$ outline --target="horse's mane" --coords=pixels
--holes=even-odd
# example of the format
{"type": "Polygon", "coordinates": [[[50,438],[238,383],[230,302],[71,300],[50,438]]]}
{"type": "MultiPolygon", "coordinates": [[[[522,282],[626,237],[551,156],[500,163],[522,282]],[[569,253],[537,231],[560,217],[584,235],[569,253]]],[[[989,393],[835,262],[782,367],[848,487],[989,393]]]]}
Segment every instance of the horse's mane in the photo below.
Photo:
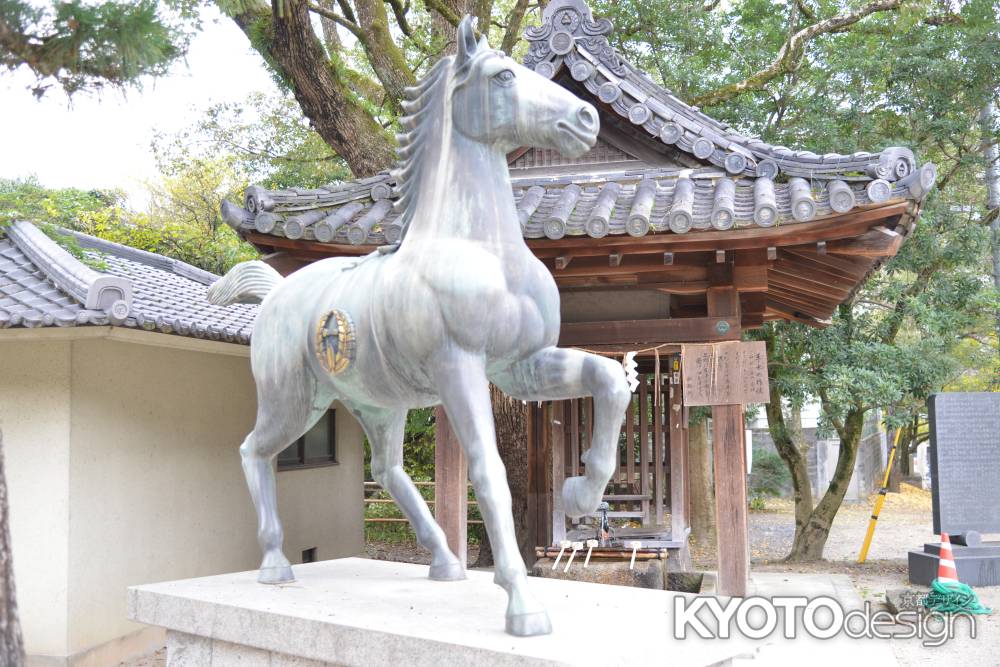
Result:
{"type": "Polygon", "coordinates": [[[400,103],[405,114],[399,122],[404,132],[397,135],[398,146],[396,150],[398,161],[397,167],[390,173],[396,182],[398,198],[394,206],[400,216],[401,238],[405,235],[414,213],[418,197],[428,135],[434,122],[442,119],[435,119],[435,111],[440,109],[443,105],[454,57],[450,56],[439,60],[419,83],[404,90],[405,99],[400,103]]]}

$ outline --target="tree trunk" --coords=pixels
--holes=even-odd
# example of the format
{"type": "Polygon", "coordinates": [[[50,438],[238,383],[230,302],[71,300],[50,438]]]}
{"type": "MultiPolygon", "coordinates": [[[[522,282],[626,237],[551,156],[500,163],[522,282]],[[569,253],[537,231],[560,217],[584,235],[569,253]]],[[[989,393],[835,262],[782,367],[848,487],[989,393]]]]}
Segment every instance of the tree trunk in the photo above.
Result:
{"type": "Polygon", "coordinates": [[[801,429],[801,412],[797,409],[793,410],[787,422],[782,408],[783,398],[777,382],[771,382],[770,387],[770,401],[766,407],[769,432],[779,455],[785,463],[791,475],[793,492],[795,531],[794,541],[802,540],[802,534],[806,529],[813,510],[813,492],[809,476],[807,456],[808,446],[801,429]]]}
{"type": "Polygon", "coordinates": [[[785,561],[800,562],[821,560],[833,521],[841,505],[853,472],[863,428],[865,410],[855,406],[845,416],[843,425],[837,428],[840,439],[840,448],[834,475],[823,497],[810,515],[802,529],[797,531],[791,550],[785,561]]]}
{"type": "Polygon", "coordinates": [[[707,414],[692,414],[688,430],[688,478],[690,498],[690,526],[692,539],[702,546],[714,546],[716,542],[715,499],[713,485],[711,450],[708,440],[708,431],[707,414]]]}
{"type": "MultiPolygon", "coordinates": [[[[982,131],[985,147],[984,156],[986,169],[985,174],[987,217],[990,221],[992,258],[992,276],[995,287],[1000,288],[1000,149],[994,125],[996,121],[996,104],[991,100],[983,109],[980,116],[980,126],[982,131]]],[[[1000,342],[1000,310],[994,314],[995,324],[995,330],[1000,342]]],[[[995,389],[997,385],[997,377],[992,381],[995,389]]]]}
{"type": "Polygon", "coordinates": [[[0,434],[0,667],[20,667],[23,663],[23,645],[16,603],[11,541],[9,527],[8,501],[4,470],[2,434],[0,434]]]}
{"type": "Polygon", "coordinates": [[[327,144],[344,159],[356,177],[370,176],[392,165],[395,159],[393,143],[388,134],[349,90],[348,84],[339,74],[338,66],[328,58],[323,45],[312,26],[308,2],[284,2],[279,16],[262,3],[243,3],[241,10],[232,14],[232,18],[250,40],[251,44],[289,85],[304,114],[327,144]]]}
{"type": "MultiPolygon", "coordinates": [[[[506,474],[512,497],[512,509],[519,550],[523,554],[535,545],[528,545],[527,504],[528,489],[527,427],[527,408],[521,401],[511,398],[491,385],[491,395],[496,432],[498,452],[506,469],[506,474]]],[[[484,530],[475,567],[486,567],[493,564],[493,553],[484,530]]]]}

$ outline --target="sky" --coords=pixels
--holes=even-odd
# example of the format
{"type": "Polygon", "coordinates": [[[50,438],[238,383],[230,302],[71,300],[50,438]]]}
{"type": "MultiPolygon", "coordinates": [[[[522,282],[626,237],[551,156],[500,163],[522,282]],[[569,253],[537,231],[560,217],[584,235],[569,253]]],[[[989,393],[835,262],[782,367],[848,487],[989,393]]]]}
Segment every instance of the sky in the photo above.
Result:
{"type": "Polygon", "coordinates": [[[148,146],[156,130],[172,134],[193,123],[211,103],[243,101],[251,91],[275,91],[276,85],[238,27],[212,7],[205,10],[203,29],[194,39],[185,60],[176,62],[167,76],[144,81],[141,90],[131,89],[124,93],[109,89],[97,95],[78,92],[70,101],[60,90],[50,89],[38,102],[29,89],[35,78],[27,72],[0,73],[0,179],[34,175],[47,187],[120,188],[128,192],[132,205],[142,207],[146,199],[143,182],[156,176],[156,167],[148,146]]]}

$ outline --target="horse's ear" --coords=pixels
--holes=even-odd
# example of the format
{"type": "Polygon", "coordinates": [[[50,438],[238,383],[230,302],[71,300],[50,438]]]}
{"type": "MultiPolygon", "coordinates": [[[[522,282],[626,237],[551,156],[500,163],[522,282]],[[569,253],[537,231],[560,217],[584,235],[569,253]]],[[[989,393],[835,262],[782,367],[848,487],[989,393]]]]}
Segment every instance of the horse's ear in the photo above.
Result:
{"type": "Polygon", "coordinates": [[[475,36],[475,27],[477,22],[476,18],[470,15],[465,15],[461,21],[457,29],[457,48],[456,63],[460,66],[472,57],[475,53],[477,49],[477,44],[475,36]]]}

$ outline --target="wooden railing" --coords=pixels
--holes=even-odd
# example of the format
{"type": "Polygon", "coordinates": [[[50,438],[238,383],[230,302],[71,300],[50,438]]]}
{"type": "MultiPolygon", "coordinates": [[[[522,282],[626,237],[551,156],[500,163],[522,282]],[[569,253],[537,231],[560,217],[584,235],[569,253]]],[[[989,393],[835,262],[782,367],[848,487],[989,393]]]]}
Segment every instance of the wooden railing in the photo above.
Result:
{"type": "MultiPolygon", "coordinates": [[[[383,492],[382,487],[376,482],[367,480],[364,484],[365,495],[364,500],[365,505],[386,504],[396,505],[395,500],[388,498],[383,498],[369,497],[370,494],[383,492]]],[[[408,523],[408,519],[402,516],[398,517],[368,517],[366,512],[365,523],[408,523]]],[[[435,482],[431,481],[417,481],[413,483],[420,489],[425,488],[435,488],[435,482]]],[[[468,519],[468,525],[481,525],[483,522],[479,519],[468,519]]],[[[435,502],[435,498],[426,498],[426,503],[433,509],[435,502]]],[[[469,499],[467,504],[471,507],[475,507],[479,504],[473,499],[469,499]]]]}

